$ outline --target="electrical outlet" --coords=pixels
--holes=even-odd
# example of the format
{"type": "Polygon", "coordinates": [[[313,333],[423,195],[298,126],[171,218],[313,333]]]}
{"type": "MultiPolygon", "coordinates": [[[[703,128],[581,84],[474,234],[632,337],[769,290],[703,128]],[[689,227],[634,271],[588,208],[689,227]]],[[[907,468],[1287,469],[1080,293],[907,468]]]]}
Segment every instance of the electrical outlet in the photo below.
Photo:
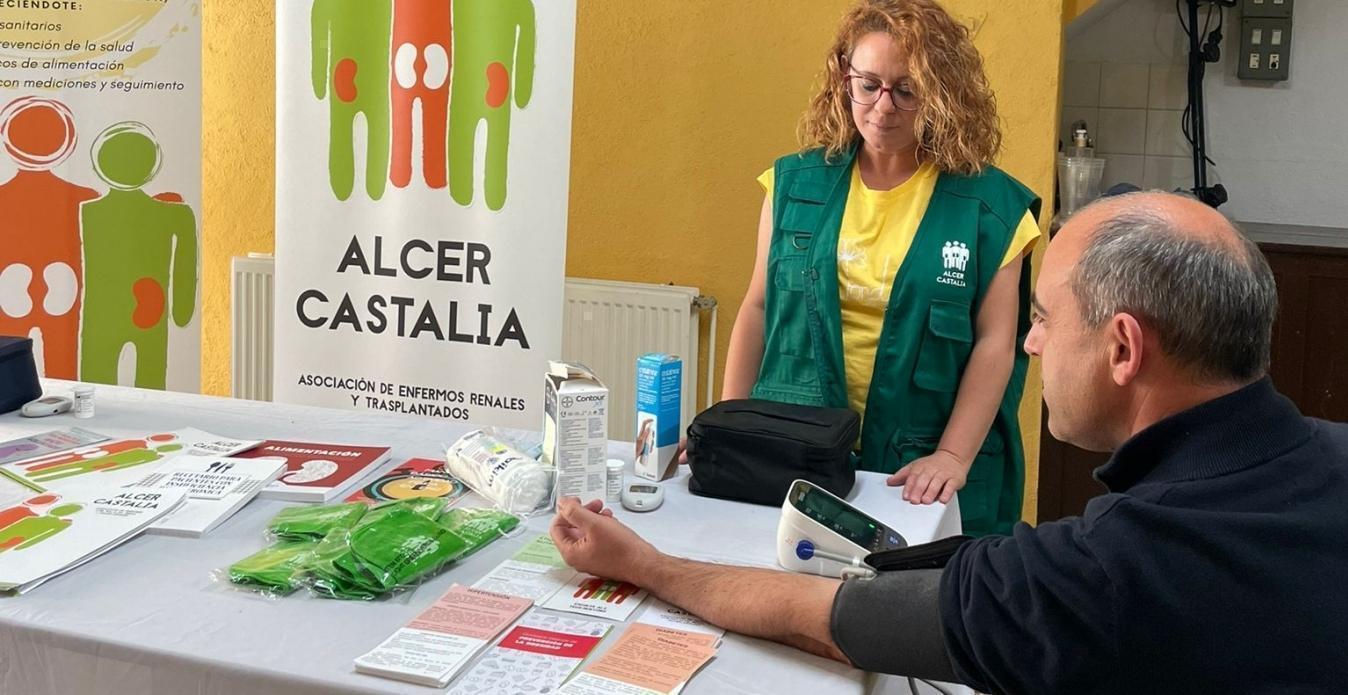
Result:
{"type": "MultiPolygon", "coordinates": [[[[1246,15],[1241,20],[1240,57],[1237,63],[1237,77],[1242,80],[1281,81],[1289,79],[1292,32],[1292,20],[1290,16],[1261,16],[1259,9],[1251,17],[1249,12],[1256,0],[1245,0],[1246,15]]],[[[1274,0],[1265,0],[1262,7],[1269,8],[1274,0]]],[[[1290,7],[1292,0],[1284,0],[1282,8],[1290,7]]]]}
{"type": "Polygon", "coordinates": [[[1277,18],[1289,18],[1293,16],[1293,10],[1294,0],[1242,0],[1242,16],[1246,18],[1256,17],[1277,18]]]}

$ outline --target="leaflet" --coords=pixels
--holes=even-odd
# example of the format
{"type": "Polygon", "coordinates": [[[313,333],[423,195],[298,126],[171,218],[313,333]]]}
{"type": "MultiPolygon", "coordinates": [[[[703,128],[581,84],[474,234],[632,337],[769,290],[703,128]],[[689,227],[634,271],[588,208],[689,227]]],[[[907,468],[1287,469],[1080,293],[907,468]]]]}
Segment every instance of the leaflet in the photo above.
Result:
{"type": "Polygon", "coordinates": [[[660,627],[697,633],[713,635],[719,639],[724,635],[724,630],[703,620],[689,612],[653,597],[644,612],[637,618],[637,622],[660,627]]]}
{"type": "Polygon", "coordinates": [[[54,430],[8,441],[0,442],[0,464],[38,457],[108,440],[110,437],[79,428],[70,428],[63,430],[54,430]]]}
{"type": "Polygon", "coordinates": [[[481,649],[533,605],[529,600],[464,587],[456,584],[433,605],[405,627],[400,629],[373,650],[355,660],[355,668],[359,672],[441,688],[481,649]]]}
{"type": "Polygon", "coordinates": [[[581,573],[572,579],[540,606],[546,608],[617,621],[625,621],[641,606],[647,595],[647,591],[628,583],[600,578],[581,573]]]}
{"type": "Polygon", "coordinates": [[[34,490],[66,494],[80,494],[129,485],[162,467],[164,461],[171,457],[181,455],[208,456],[229,456],[256,446],[257,440],[238,440],[225,438],[193,428],[184,428],[176,430],[116,441],[106,441],[0,465],[1,473],[34,490]]]}
{"type": "Polygon", "coordinates": [[[473,585],[475,588],[529,599],[535,603],[539,603],[554,595],[575,577],[576,572],[565,564],[552,541],[547,535],[540,535],[473,585]]]}
{"type": "Polygon", "coordinates": [[[527,614],[497,645],[492,648],[448,691],[448,695],[516,695],[520,693],[554,693],[602,640],[612,627],[610,623],[532,612],[527,614]]]}
{"type": "Polygon", "coordinates": [[[558,692],[565,695],[665,695],[681,691],[686,682],[714,656],[719,638],[714,635],[676,630],[638,623],[630,626],[613,646],[558,692]]]}

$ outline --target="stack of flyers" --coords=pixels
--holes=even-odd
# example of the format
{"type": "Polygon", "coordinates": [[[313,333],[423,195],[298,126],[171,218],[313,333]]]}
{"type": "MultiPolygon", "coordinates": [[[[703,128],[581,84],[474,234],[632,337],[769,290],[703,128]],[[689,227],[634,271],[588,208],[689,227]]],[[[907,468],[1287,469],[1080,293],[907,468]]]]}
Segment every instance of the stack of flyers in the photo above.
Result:
{"type": "Polygon", "coordinates": [[[516,695],[520,693],[554,693],[604,638],[612,627],[610,623],[530,612],[448,690],[448,695],[516,695]]]}

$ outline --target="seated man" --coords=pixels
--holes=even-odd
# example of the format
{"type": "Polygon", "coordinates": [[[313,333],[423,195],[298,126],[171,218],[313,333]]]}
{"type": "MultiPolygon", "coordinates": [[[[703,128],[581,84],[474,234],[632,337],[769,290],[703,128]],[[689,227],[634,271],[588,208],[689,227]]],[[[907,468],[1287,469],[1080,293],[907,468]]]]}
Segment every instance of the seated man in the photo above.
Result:
{"type": "Polygon", "coordinates": [[[1034,324],[1024,346],[1041,360],[1050,431],[1059,439],[1093,450],[1113,450],[1112,459],[1095,473],[1109,491],[1090,502],[1084,516],[1015,529],[1013,534],[965,543],[943,570],[893,572],[845,582],[790,573],[704,564],[663,555],[599,507],[562,499],[551,533],[565,560],[580,570],[641,585],[656,595],[731,631],[776,640],[868,670],[953,681],[994,693],[1346,692],[1348,683],[1348,427],[1305,418],[1266,378],[1276,301],[1274,279],[1261,253],[1218,213],[1191,199],[1164,193],[1138,193],[1103,200],[1075,214],[1049,247],[1036,288],[1034,324]]]}

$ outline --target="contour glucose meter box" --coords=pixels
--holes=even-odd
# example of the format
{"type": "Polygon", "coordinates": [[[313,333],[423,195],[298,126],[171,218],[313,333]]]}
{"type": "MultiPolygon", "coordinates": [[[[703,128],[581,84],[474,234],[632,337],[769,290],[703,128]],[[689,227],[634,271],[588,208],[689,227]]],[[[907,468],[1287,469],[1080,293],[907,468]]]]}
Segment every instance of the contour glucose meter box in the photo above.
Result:
{"type": "Polygon", "coordinates": [[[546,381],[543,462],[556,468],[556,495],[561,496],[577,496],[584,502],[605,498],[606,469],[608,389],[587,367],[578,364],[550,361],[546,381]]]}
{"type": "Polygon", "coordinates": [[[680,357],[659,353],[649,353],[638,358],[636,372],[636,443],[634,471],[638,477],[658,481],[672,477],[677,469],[677,452],[681,429],[681,408],[682,366],[680,357]]]}

